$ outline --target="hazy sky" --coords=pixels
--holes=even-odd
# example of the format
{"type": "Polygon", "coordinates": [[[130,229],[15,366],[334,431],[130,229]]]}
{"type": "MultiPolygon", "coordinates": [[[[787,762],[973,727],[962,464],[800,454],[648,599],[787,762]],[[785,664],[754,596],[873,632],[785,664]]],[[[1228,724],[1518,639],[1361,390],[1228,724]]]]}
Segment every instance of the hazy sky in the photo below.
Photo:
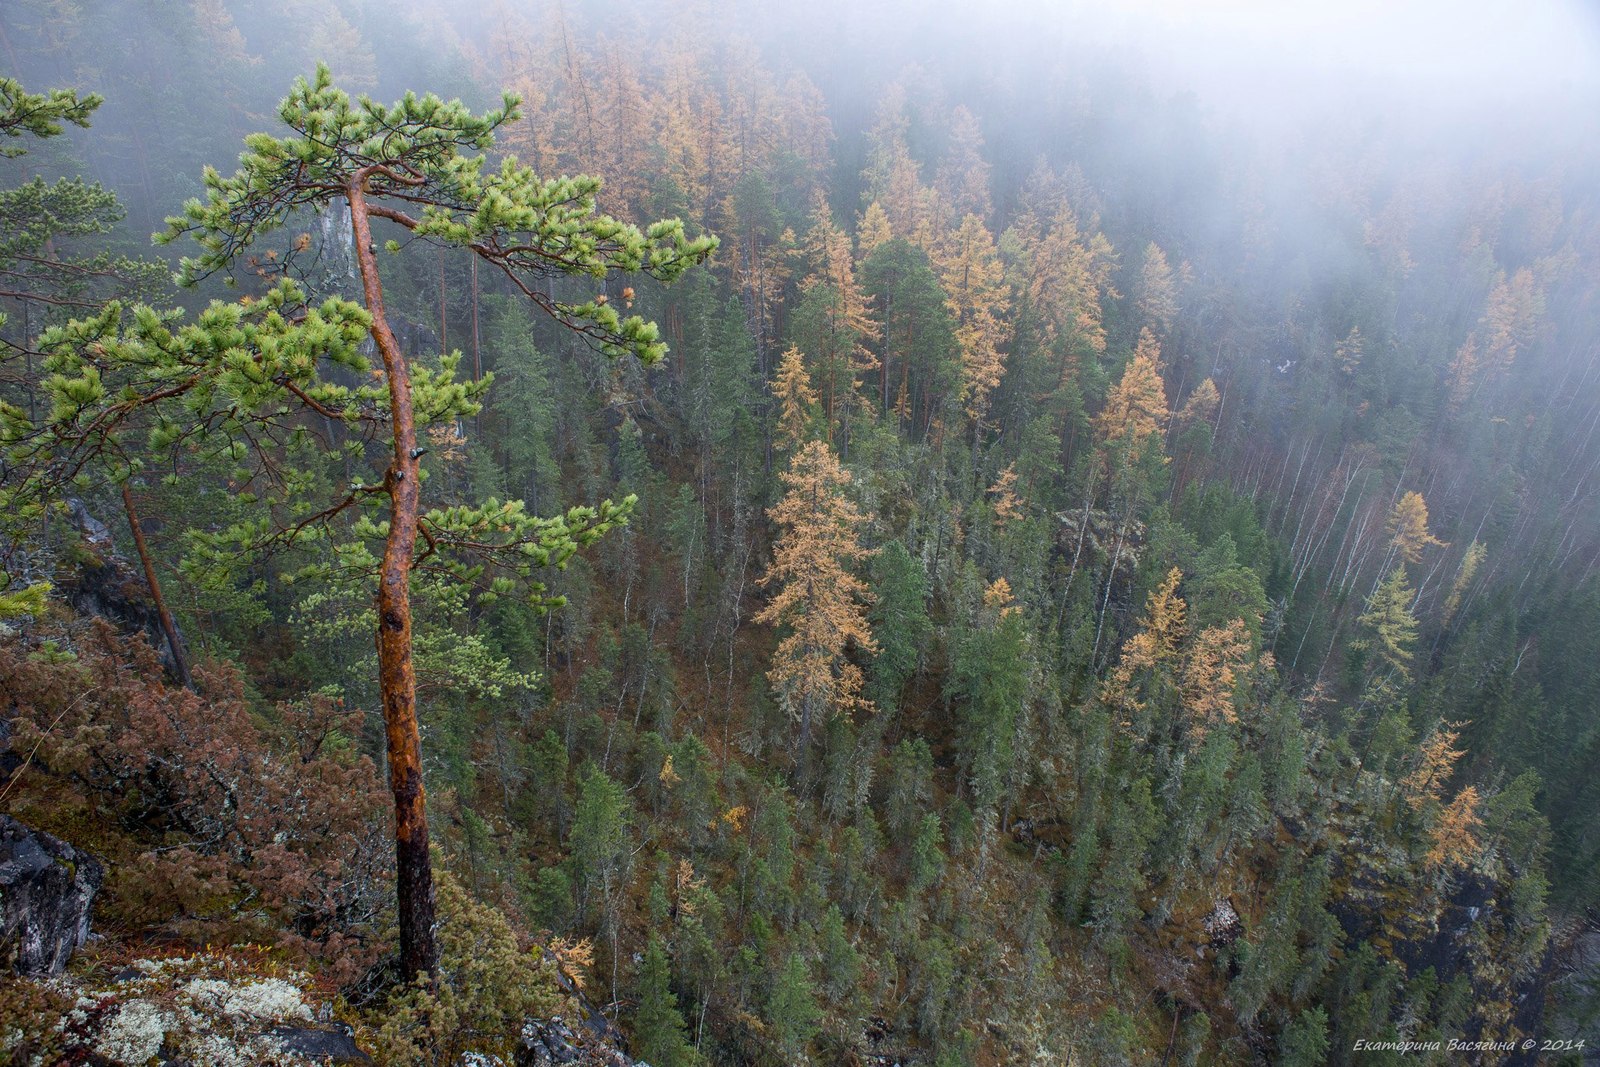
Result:
{"type": "Polygon", "coordinates": [[[1443,104],[1536,101],[1573,97],[1591,99],[1600,91],[1600,4],[1575,0],[1328,0],[1121,0],[1108,15],[1104,4],[1062,5],[1063,16],[1115,41],[1141,41],[1176,67],[1174,73],[1194,78],[1198,89],[1225,93],[1399,95],[1443,104]]]}

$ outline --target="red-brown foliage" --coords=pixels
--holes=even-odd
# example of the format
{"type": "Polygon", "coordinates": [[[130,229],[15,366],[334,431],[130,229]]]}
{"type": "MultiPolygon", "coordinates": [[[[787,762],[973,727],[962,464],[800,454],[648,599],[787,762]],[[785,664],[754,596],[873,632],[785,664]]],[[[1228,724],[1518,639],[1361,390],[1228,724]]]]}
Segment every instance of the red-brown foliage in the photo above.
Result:
{"type": "Polygon", "coordinates": [[[0,782],[3,809],[108,858],[108,885],[96,908],[97,924],[127,930],[161,926],[182,937],[272,941],[299,955],[322,958],[351,975],[377,951],[364,944],[389,891],[392,858],[384,825],[385,795],[373,761],[353,750],[354,716],[329,699],[278,705],[268,713],[253,712],[238,672],[225,664],[196,667],[198,694],[165,684],[155,653],[141,640],[121,637],[103,621],[53,637],[74,653],[67,660],[37,640],[0,640],[0,720],[10,721],[12,756],[33,761],[0,782]]]}

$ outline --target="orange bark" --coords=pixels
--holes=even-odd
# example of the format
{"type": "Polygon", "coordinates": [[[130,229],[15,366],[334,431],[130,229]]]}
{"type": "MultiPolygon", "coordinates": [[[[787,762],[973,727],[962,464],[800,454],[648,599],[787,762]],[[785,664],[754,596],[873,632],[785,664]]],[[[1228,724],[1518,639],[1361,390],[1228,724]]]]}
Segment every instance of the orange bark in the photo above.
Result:
{"type": "Polygon", "coordinates": [[[436,975],[435,909],[420,753],[409,582],[417,535],[419,510],[419,462],[408,364],[387,321],[364,188],[371,168],[357,171],[347,189],[366,306],[371,316],[370,332],[382,358],[390,392],[393,456],[384,481],[390,500],[390,523],[380,570],[376,639],[391,788],[395,809],[396,868],[401,967],[408,980],[423,972],[436,975]]]}

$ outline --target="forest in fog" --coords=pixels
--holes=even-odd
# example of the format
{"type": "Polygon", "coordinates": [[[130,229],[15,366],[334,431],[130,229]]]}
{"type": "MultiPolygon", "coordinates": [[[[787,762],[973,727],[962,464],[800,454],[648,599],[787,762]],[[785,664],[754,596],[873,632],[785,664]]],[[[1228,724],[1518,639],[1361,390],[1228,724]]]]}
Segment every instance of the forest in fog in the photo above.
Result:
{"type": "Polygon", "coordinates": [[[1574,2],[1515,13],[1426,2],[1290,14],[1271,5],[912,4],[366,0],[5,0],[0,7],[0,1059],[20,1064],[859,1065],[1593,1064],[1600,1037],[1600,15],[1574,2]]]}

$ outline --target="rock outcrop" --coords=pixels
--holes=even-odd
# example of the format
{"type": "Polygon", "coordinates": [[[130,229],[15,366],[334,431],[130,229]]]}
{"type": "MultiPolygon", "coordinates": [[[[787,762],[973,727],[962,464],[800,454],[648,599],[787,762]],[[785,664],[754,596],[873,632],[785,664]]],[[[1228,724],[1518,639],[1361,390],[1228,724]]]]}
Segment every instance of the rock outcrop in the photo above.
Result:
{"type": "Polygon", "coordinates": [[[58,587],[72,607],[81,614],[105,618],[126,632],[143,634],[159,654],[164,668],[175,678],[179,673],[179,654],[174,652],[147,583],[136,567],[118,552],[109,529],[87,510],[82,501],[74,499],[70,503],[70,517],[82,538],[77,566],[58,580],[58,587]]]}
{"type": "Polygon", "coordinates": [[[50,834],[35,831],[7,815],[0,815],[0,966],[20,975],[39,976],[59,974],[73,953],[82,946],[88,935],[92,900],[103,882],[104,870],[99,861],[50,834]]]}
{"type": "Polygon", "coordinates": [[[523,1027],[513,1067],[561,1067],[568,1064],[577,1067],[644,1067],[608,1043],[589,1039],[569,1027],[560,1017],[544,1021],[530,1021],[523,1027]]]}

